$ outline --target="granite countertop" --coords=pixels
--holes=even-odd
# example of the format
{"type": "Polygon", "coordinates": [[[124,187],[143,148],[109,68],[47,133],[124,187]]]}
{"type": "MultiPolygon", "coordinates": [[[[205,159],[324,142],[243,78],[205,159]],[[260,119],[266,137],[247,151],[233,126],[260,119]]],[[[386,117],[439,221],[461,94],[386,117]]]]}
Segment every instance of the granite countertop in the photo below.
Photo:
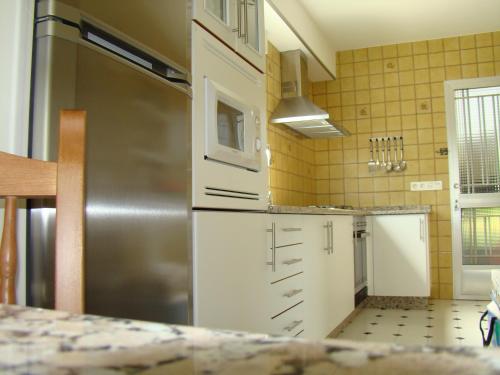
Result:
{"type": "Polygon", "coordinates": [[[360,343],[338,340],[311,341],[258,334],[205,329],[85,315],[76,315],[59,311],[30,308],[12,305],[0,305],[0,373],[15,374],[142,374],[146,375],[159,374],[322,374],[418,374],[500,374],[500,349],[492,348],[488,349],[467,347],[433,348],[420,346],[406,347],[392,344],[360,343]]]}
{"type": "Polygon", "coordinates": [[[374,207],[349,209],[309,206],[285,206],[273,205],[268,207],[268,212],[274,214],[304,214],[327,215],[351,215],[356,216],[379,215],[417,214],[428,213],[431,211],[431,206],[427,205],[413,206],[390,206],[374,207]]]}

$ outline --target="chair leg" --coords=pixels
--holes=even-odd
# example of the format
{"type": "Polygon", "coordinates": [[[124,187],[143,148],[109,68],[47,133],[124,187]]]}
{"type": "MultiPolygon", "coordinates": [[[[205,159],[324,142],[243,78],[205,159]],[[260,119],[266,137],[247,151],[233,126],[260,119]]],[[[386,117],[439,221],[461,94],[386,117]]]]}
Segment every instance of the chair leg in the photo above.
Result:
{"type": "Polygon", "coordinates": [[[2,238],[0,246],[0,303],[12,304],[16,304],[16,289],[17,253],[16,226],[16,197],[6,197],[4,220],[4,225],[2,234],[2,238]]]}

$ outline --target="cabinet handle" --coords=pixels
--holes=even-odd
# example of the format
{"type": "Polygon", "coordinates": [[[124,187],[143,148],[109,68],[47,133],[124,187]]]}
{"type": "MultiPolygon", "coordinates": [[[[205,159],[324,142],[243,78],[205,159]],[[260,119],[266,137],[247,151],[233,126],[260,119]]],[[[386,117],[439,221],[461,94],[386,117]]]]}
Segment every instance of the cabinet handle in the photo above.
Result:
{"type": "Polygon", "coordinates": [[[423,223],[423,219],[420,219],[420,240],[423,241],[424,241],[423,226],[424,228],[423,223]]]}
{"type": "Polygon", "coordinates": [[[331,240],[330,244],[331,242],[330,249],[330,254],[333,254],[334,250],[333,245],[333,221],[330,221],[330,236],[331,240]]]}
{"type": "Polygon", "coordinates": [[[282,296],[289,298],[290,298],[304,291],[302,290],[304,289],[294,289],[290,291],[283,294],[285,295],[282,296]]]}
{"type": "Polygon", "coordinates": [[[268,265],[272,266],[272,272],[275,272],[276,270],[276,237],[275,228],[275,224],[273,221],[272,226],[272,228],[267,230],[267,232],[271,232],[272,240],[271,246],[272,256],[272,260],[271,262],[267,262],[267,266],[268,265]]]}
{"type": "Polygon", "coordinates": [[[292,228],[282,228],[282,231],[287,232],[291,232],[302,231],[302,228],[294,228],[290,227],[292,228]]]}
{"type": "Polygon", "coordinates": [[[290,265],[301,262],[304,259],[302,258],[296,258],[292,259],[283,261],[283,264],[288,265],[290,265]]]}
{"type": "Polygon", "coordinates": [[[326,229],[327,233],[327,248],[326,246],[323,250],[327,251],[329,255],[330,253],[330,236],[329,225],[329,221],[327,221],[327,224],[323,226],[326,229]]]}
{"type": "Polygon", "coordinates": [[[303,322],[303,320],[297,320],[295,321],[294,321],[283,329],[287,331],[290,332],[293,330],[303,322]]]}
{"type": "Polygon", "coordinates": [[[245,31],[244,36],[245,44],[248,44],[249,40],[248,29],[248,0],[244,0],[244,9],[245,27],[245,31]]]}
{"type": "Polygon", "coordinates": [[[242,33],[241,22],[242,18],[242,14],[241,10],[242,0],[236,0],[237,8],[237,28],[231,30],[234,32],[237,32],[238,38],[240,38],[244,35],[242,33]]]}

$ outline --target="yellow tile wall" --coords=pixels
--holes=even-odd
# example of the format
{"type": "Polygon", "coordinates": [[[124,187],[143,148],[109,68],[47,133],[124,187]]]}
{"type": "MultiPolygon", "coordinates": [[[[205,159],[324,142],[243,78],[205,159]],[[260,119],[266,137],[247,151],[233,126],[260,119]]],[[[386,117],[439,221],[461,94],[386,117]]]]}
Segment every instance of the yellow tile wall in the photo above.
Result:
{"type": "Polygon", "coordinates": [[[500,32],[479,34],[345,51],[337,53],[337,81],[313,83],[314,102],[325,109],[353,134],[349,137],[327,140],[315,140],[314,147],[316,200],[318,204],[344,204],[356,206],[405,205],[425,204],[433,206],[430,218],[430,255],[432,288],[431,293],[432,297],[445,299],[452,298],[451,234],[447,158],[436,153],[441,147],[447,147],[443,84],[447,80],[500,75],[500,32]],[[404,136],[406,157],[408,164],[407,170],[401,173],[368,172],[367,163],[369,159],[369,137],[404,136]],[[410,192],[410,181],[442,180],[443,191],[410,192]]]}
{"type": "MultiPolygon", "coordinates": [[[[268,121],[267,134],[269,144],[271,148],[273,164],[270,169],[270,185],[274,204],[285,205],[307,205],[314,204],[316,200],[315,193],[314,141],[304,137],[283,125],[272,124],[268,121]]],[[[268,43],[267,64],[267,115],[268,119],[276,107],[281,97],[280,53],[272,44],[268,43]]]]}

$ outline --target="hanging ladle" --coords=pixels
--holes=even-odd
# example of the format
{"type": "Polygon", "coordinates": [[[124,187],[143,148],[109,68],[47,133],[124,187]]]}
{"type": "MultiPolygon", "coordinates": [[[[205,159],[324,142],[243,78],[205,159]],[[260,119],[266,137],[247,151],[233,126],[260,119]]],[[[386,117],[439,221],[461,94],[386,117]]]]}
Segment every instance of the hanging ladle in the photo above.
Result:
{"type": "Polygon", "coordinates": [[[381,138],[382,150],[382,159],[381,164],[380,164],[382,168],[385,168],[387,164],[385,160],[386,150],[386,145],[385,138],[381,138]]]}
{"type": "Polygon", "coordinates": [[[401,172],[407,168],[407,163],[404,159],[404,149],[403,142],[403,138],[401,135],[400,140],[400,160],[399,164],[401,172]]]}
{"type": "Polygon", "coordinates": [[[387,172],[389,172],[392,170],[393,166],[393,164],[391,160],[391,150],[390,145],[391,141],[390,138],[387,138],[386,147],[387,145],[387,159],[388,159],[385,167],[387,172]]]}
{"type": "Polygon", "coordinates": [[[401,169],[400,164],[398,160],[397,152],[398,142],[397,137],[395,137],[393,138],[394,144],[394,155],[393,170],[397,172],[399,172],[401,169]]]}
{"type": "Polygon", "coordinates": [[[370,144],[370,159],[368,162],[368,168],[369,172],[372,172],[376,170],[376,164],[374,159],[373,158],[373,143],[372,139],[369,140],[370,144]]]}

